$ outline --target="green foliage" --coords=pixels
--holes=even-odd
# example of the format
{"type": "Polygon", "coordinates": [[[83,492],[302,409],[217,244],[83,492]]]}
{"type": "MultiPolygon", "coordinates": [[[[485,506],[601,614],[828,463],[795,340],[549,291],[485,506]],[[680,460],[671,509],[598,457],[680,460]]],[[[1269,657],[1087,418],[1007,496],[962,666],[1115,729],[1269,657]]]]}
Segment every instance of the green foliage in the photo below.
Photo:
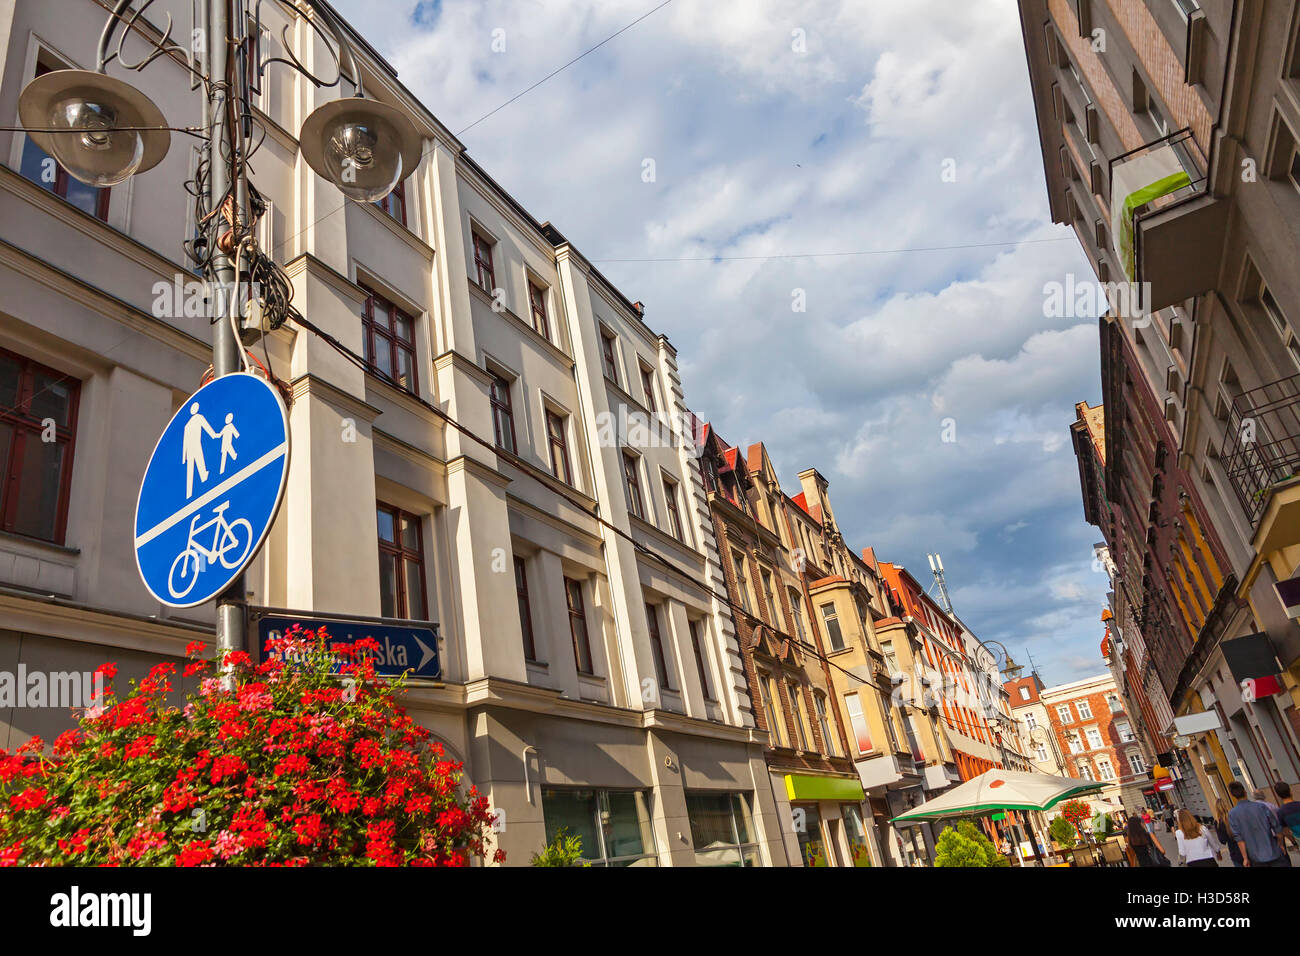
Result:
{"type": "Polygon", "coordinates": [[[1057,816],[1050,822],[1049,832],[1053,840],[1064,849],[1071,849],[1077,844],[1077,833],[1073,824],[1063,816],[1057,816]]]}
{"type": "Polygon", "coordinates": [[[989,867],[1010,866],[1009,861],[998,853],[992,843],[974,823],[968,820],[962,820],[955,829],[946,826],[937,841],[934,867],[989,867]]]}
{"type": "Polygon", "coordinates": [[[567,835],[567,829],[562,827],[557,832],[553,841],[539,854],[534,854],[529,864],[536,867],[586,867],[591,865],[581,860],[582,842],[581,837],[567,835]]]}

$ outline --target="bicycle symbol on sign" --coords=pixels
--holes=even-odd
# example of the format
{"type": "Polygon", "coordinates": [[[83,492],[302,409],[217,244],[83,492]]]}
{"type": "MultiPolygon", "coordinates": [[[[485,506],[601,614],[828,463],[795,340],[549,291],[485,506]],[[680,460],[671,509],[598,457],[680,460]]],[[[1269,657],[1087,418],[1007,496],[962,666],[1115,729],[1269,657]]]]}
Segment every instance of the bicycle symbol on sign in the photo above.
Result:
{"type": "Polygon", "coordinates": [[[228,570],[233,570],[241,564],[251,548],[253,540],[252,526],[247,519],[239,518],[229,523],[223,516],[230,505],[230,500],[214,507],[215,516],[202,524],[198,523],[203,514],[197,514],[192,518],[186,548],[174,560],[169,573],[168,588],[173,598],[182,599],[193,589],[199,574],[209,561],[217,561],[228,570]],[[212,544],[209,549],[195,538],[212,528],[212,544]]]}

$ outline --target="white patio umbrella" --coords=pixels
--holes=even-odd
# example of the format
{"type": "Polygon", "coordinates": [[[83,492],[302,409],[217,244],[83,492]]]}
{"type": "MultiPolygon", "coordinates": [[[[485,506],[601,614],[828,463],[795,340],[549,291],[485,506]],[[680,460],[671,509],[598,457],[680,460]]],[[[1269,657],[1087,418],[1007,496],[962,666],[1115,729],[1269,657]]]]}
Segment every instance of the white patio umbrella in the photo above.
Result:
{"type": "Polygon", "coordinates": [[[1100,790],[1107,784],[1077,778],[1003,770],[994,768],[894,818],[894,823],[962,816],[978,816],[1002,810],[1046,810],[1075,796],[1100,790]]]}

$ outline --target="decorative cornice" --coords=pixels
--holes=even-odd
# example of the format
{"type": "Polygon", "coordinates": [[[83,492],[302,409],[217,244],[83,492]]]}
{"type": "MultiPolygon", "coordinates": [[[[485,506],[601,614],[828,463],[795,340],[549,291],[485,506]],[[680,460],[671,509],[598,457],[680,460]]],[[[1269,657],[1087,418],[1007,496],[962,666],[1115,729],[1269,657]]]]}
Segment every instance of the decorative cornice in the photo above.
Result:
{"type": "Polygon", "coordinates": [[[343,390],[314,374],[308,373],[295,379],[290,383],[293,398],[297,400],[300,396],[313,395],[334,406],[339,406],[368,423],[372,422],[381,414],[382,410],[343,390]]]}
{"type": "Polygon", "coordinates": [[[491,309],[494,313],[506,316],[517,324],[531,336],[530,340],[542,346],[566,369],[572,370],[575,364],[574,359],[554,343],[541,334],[528,322],[507,307],[496,308],[492,297],[482,290],[473,279],[466,277],[471,297],[477,298],[491,309]]]}
{"type": "Polygon", "coordinates": [[[324,282],[354,301],[359,306],[364,304],[368,296],[364,289],[310,253],[303,253],[283,265],[284,270],[289,279],[295,279],[304,274],[324,282]]]}
{"type": "Polygon", "coordinates": [[[465,455],[461,455],[446,462],[445,469],[448,477],[464,472],[472,473],[476,477],[504,489],[508,487],[512,480],[479,460],[465,455]]]}
{"type": "Polygon", "coordinates": [[[374,426],[371,434],[375,445],[393,453],[421,467],[431,468],[441,476],[445,476],[446,464],[443,460],[428,452],[393,436],[374,426]]]}
{"type": "Polygon", "coordinates": [[[408,227],[400,223],[390,215],[371,203],[354,204],[359,205],[380,222],[399,239],[408,245],[416,252],[432,264],[435,255],[435,250],[408,227]]]}
{"type": "Polygon", "coordinates": [[[0,612],[4,612],[11,623],[23,631],[57,638],[172,655],[181,655],[185,644],[200,636],[211,636],[213,627],[190,622],[149,617],[93,606],[70,600],[32,595],[0,587],[0,612]],[[34,625],[23,626],[14,617],[28,617],[34,625]]]}
{"type": "Polygon", "coordinates": [[[442,372],[447,370],[458,371],[472,378],[485,386],[491,386],[494,377],[489,371],[478,365],[470,358],[455,350],[448,350],[435,357],[432,364],[435,372],[442,372]]]}
{"type": "Polygon", "coordinates": [[[0,165],[0,186],[66,226],[86,236],[147,269],[156,273],[163,279],[172,279],[178,274],[189,277],[193,275],[187,267],[169,258],[110,225],[86,213],[6,166],[0,165]]]}
{"type": "Polygon", "coordinates": [[[0,238],[0,265],[6,265],[74,301],[92,310],[195,360],[210,361],[211,346],[182,330],[112,295],[0,238]]]}
{"type": "Polygon", "coordinates": [[[604,704],[565,697],[557,690],[522,683],[502,678],[487,677],[464,684],[464,701],[467,708],[498,706],[561,718],[576,719],[628,728],[677,733],[694,737],[706,737],[743,744],[758,744],[760,732],[752,728],[736,726],[687,716],[663,710],[636,711],[604,704]]]}

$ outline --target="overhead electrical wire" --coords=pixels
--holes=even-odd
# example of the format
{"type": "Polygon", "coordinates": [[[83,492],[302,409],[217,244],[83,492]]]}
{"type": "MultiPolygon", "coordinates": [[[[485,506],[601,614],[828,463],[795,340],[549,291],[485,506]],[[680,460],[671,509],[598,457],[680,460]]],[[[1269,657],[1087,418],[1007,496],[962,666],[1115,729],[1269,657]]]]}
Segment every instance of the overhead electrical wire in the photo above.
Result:
{"type": "MultiPolygon", "coordinates": [[[[518,468],[545,488],[568,502],[580,511],[634,546],[638,552],[656,560],[669,569],[699,585],[697,575],[676,564],[674,560],[641,541],[595,512],[584,502],[566,493],[553,476],[515,454],[506,451],[462,424],[444,410],[422,398],[406,393],[413,400],[461,434],[518,468]]],[[[752,625],[757,624],[772,630],[816,659],[842,673],[860,684],[875,687],[874,682],[858,675],[831,660],[814,645],[797,637],[780,632],[723,594],[706,585],[705,589],[712,597],[726,606],[735,615],[743,615],[752,625]]],[[[317,336],[365,374],[369,374],[405,392],[401,384],[386,373],[376,368],[333,336],[295,312],[293,322],[317,336]]],[[[940,713],[931,713],[931,717],[969,737],[969,731],[940,713]]]]}

